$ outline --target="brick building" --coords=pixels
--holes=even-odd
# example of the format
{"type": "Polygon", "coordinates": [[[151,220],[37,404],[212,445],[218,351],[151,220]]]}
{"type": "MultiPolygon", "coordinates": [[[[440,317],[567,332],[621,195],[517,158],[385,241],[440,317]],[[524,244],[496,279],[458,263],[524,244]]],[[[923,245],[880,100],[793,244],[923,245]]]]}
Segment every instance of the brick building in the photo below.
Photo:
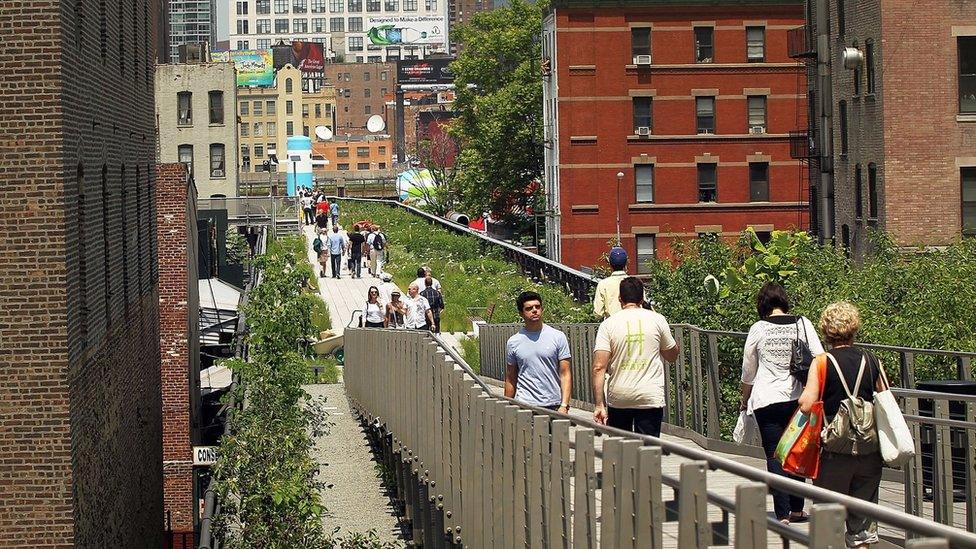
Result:
{"type": "Polygon", "coordinates": [[[13,29],[0,44],[0,166],[0,303],[0,434],[0,547],[159,547],[163,541],[162,436],[154,191],[156,140],[154,133],[154,2],[106,0],[101,11],[95,2],[31,2],[6,4],[0,12],[0,28],[13,29]]]}
{"type": "Polygon", "coordinates": [[[193,533],[196,521],[193,494],[194,479],[192,461],[192,444],[200,444],[200,365],[197,222],[196,205],[197,194],[193,181],[189,178],[184,164],[158,164],[156,180],[156,221],[159,246],[158,267],[160,273],[159,296],[159,334],[161,361],[163,428],[162,462],[164,478],[164,513],[174,534],[193,533]]]}
{"type": "Polygon", "coordinates": [[[327,160],[329,164],[314,168],[314,175],[317,181],[332,179],[336,180],[383,179],[395,178],[393,167],[393,143],[389,136],[365,136],[359,137],[337,138],[326,142],[313,140],[313,160],[327,160]]]}
{"type": "Polygon", "coordinates": [[[808,226],[806,176],[800,161],[791,158],[789,132],[805,125],[805,67],[787,56],[787,31],[803,20],[802,4],[794,0],[723,0],[716,2],[649,0],[611,4],[596,0],[555,0],[543,24],[546,214],[548,255],[572,267],[593,266],[616,238],[617,209],[622,244],[639,262],[655,256],[669,257],[672,242],[714,232],[730,239],[751,225],[759,232],[808,226]]]}
{"type": "Polygon", "coordinates": [[[852,250],[858,257],[869,250],[869,229],[884,229],[898,245],[946,245],[964,234],[976,234],[976,17],[976,5],[942,0],[928,0],[912,4],[885,3],[883,9],[880,0],[848,1],[807,2],[807,26],[791,33],[791,55],[810,60],[810,96],[822,99],[810,102],[815,111],[810,118],[811,180],[815,182],[818,234],[852,250]],[[822,69],[823,78],[816,78],[818,67],[822,69]]]}
{"type": "Polygon", "coordinates": [[[325,72],[326,81],[335,87],[337,96],[336,131],[337,135],[361,136],[370,134],[365,127],[368,119],[373,115],[380,115],[386,118],[387,113],[385,97],[394,92],[396,84],[396,63],[341,63],[327,65],[325,72]]]}

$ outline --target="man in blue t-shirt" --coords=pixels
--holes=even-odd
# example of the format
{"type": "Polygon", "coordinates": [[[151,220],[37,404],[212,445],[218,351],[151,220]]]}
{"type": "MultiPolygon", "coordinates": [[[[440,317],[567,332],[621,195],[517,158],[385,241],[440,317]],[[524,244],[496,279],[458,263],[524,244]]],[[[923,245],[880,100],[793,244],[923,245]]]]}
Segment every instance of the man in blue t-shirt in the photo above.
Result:
{"type": "Polygon", "coordinates": [[[542,320],[543,308],[541,296],[537,292],[527,291],[519,295],[516,302],[519,312],[526,326],[509,339],[506,346],[507,365],[505,380],[505,396],[527,404],[567,413],[571,396],[572,376],[570,363],[571,355],[567,338],[564,333],[544,324],[542,320]]]}
{"type": "Polygon", "coordinates": [[[346,251],[345,238],[339,231],[338,225],[333,225],[333,231],[328,237],[327,244],[330,255],[332,277],[337,279],[340,278],[341,258],[346,251]]]}

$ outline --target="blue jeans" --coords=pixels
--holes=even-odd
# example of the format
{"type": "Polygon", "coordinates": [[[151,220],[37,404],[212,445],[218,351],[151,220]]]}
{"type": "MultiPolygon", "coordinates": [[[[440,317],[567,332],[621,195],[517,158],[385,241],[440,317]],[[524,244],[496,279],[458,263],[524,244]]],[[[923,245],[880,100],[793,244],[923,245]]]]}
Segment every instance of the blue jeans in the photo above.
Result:
{"type": "MultiPolygon", "coordinates": [[[[806,482],[803,478],[785,473],[779,461],[774,457],[776,447],[781,437],[798,406],[798,402],[794,400],[785,402],[776,403],[754,410],[754,415],[759,427],[763,448],[765,452],[767,461],[767,470],[772,473],[790,478],[802,482],[806,482]]],[[[799,513],[803,511],[804,499],[775,489],[771,489],[774,505],[774,512],[777,519],[788,519],[791,513],[799,513]]]]}

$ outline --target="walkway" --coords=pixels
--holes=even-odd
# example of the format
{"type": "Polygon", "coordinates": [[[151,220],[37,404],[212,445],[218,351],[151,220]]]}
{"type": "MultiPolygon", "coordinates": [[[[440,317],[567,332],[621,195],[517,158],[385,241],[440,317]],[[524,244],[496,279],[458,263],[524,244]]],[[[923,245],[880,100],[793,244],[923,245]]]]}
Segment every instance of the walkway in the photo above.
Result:
{"type": "MultiPolygon", "coordinates": [[[[381,481],[381,473],[359,422],[351,413],[343,382],[331,385],[309,385],[304,388],[314,397],[326,396],[326,405],[332,425],[328,434],[316,440],[315,456],[320,466],[320,479],[325,486],[321,494],[323,503],[326,507],[325,526],[329,532],[338,527],[337,536],[374,530],[381,542],[403,543],[399,523],[381,481]]],[[[333,330],[339,333],[349,322],[354,310],[361,309],[369,286],[380,282],[364,271],[362,279],[351,279],[344,263],[341,280],[326,277],[318,279],[320,294],[329,306],[333,330]]],[[[315,236],[312,226],[303,229],[308,245],[308,257],[318,275],[319,268],[311,243],[315,236]]]]}

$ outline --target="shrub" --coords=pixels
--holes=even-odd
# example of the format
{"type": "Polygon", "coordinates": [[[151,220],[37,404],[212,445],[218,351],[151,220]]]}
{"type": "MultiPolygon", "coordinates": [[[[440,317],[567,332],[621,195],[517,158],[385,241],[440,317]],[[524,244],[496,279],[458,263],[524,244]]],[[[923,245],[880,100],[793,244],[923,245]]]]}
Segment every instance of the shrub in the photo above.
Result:
{"type": "Polygon", "coordinates": [[[461,350],[462,357],[475,373],[480,375],[481,366],[480,361],[480,350],[479,339],[476,337],[465,337],[460,340],[461,350]]]}

